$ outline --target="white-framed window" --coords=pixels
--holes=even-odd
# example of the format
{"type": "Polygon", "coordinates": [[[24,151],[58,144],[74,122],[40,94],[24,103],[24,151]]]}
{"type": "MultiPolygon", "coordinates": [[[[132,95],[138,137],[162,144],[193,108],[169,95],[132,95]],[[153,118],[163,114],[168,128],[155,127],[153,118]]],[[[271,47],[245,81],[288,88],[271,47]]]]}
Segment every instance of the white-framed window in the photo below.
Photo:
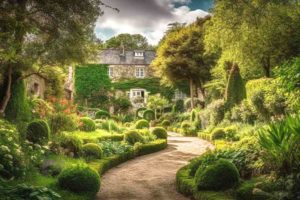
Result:
{"type": "Polygon", "coordinates": [[[145,90],[141,89],[133,89],[133,91],[132,89],[130,93],[132,94],[130,94],[131,98],[141,97],[144,98],[145,96],[145,90]]]}
{"type": "Polygon", "coordinates": [[[135,57],[144,57],[144,53],[142,52],[135,52],[135,57]]]}
{"type": "Polygon", "coordinates": [[[109,77],[111,77],[112,79],[113,75],[113,67],[109,67],[108,70],[109,77]]]}
{"type": "Polygon", "coordinates": [[[145,69],[142,67],[137,67],[135,71],[136,78],[144,78],[145,76],[145,69]]]}

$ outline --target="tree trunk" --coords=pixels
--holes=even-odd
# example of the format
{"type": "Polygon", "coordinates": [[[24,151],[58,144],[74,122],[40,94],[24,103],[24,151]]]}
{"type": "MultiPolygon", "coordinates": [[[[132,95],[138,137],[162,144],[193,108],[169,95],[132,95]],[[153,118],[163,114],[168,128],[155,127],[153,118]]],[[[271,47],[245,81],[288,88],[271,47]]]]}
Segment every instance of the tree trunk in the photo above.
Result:
{"type": "Polygon", "coordinates": [[[191,109],[195,108],[194,107],[194,97],[193,99],[194,95],[193,85],[193,81],[194,80],[190,79],[190,84],[189,82],[190,86],[190,91],[191,105],[191,109]]]}
{"type": "Polygon", "coordinates": [[[271,62],[270,57],[265,57],[267,58],[263,58],[263,64],[262,62],[263,66],[263,67],[265,74],[266,77],[269,78],[271,77],[271,62]]]}
{"type": "Polygon", "coordinates": [[[12,80],[12,65],[10,64],[8,65],[7,74],[7,81],[6,86],[7,84],[6,91],[0,105],[0,116],[4,117],[5,115],[5,111],[11,96],[12,80]]]}

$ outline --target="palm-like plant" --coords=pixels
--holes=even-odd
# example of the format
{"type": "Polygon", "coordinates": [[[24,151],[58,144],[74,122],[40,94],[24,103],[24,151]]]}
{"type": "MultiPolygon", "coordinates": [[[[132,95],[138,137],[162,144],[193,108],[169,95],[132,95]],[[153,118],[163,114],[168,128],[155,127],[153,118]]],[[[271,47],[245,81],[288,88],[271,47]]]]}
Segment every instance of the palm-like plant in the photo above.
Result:
{"type": "Polygon", "coordinates": [[[295,117],[290,117],[283,121],[278,122],[270,124],[267,128],[264,128],[259,131],[259,142],[261,146],[265,151],[265,157],[269,166],[275,170],[280,175],[284,175],[292,173],[294,168],[299,165],[299,152],[300,120],[300,116],[295,117]]]}

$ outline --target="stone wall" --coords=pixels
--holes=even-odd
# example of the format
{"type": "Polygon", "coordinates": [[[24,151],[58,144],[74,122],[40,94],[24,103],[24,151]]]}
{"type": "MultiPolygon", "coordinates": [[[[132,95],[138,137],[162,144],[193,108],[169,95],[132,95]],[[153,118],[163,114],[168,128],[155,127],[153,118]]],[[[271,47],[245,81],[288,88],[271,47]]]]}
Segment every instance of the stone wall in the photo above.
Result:
{"type": "Polygon", "coordinates": [[[153,76],[153,72],[149,66],[150,65],[109,65],[109,69],[110,67],[112,70],[112,76],[110,77],[113,82],[119,81],[122,80],[137,78],[136,75],[136,68],[143,68],[144,70],[144,78],[148,78],[153,76]]]}

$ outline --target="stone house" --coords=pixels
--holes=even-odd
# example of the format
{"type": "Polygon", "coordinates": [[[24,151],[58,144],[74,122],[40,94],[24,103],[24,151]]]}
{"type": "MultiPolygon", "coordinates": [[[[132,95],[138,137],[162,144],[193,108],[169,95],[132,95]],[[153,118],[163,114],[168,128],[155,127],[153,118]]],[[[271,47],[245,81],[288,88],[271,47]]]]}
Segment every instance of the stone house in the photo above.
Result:
{"type": "MultiPolygon", "coordinates": [[[[113,49],[108,49],[100,52],[99,59],[99,64],[104,64],[108,65],[108,72],[110,79],[111,77],[112,82],[116,82],[124,80],[133,79],[142,79],[154,77],[153,71],[151,70],[150,65],[154,59],[156,55],[155,51],[151,50],[135,50],[113,49]]],[[[134,107],[142,107],[147,101],[147,97],[149,93],[145,88],[131,88],[126,94],[131,101],[134,107]]],[[[176,89],[174,99],[179,100],[177,99],[182,99],[187,98],[185,94],[177,90],[176,89]]],[[[118,96],[122,95],[120,90],[116,92],[117,97],[118,96]]]]}
{"type": "MultiPolygon", "coordinates": [[[[25,79],[25,81],[27,93],[31,96],[37,97],[43,99],[45,98],[45,93],[47,89],[47,78],[37,74],[34,74],[25,79]]],[[[65,81],[64,88],[64,97],[68,100],[73,101],[74,92],[74,88],[73,71],[73,67],[70,66],[68,69],[68,73],[65,81]]]]}

